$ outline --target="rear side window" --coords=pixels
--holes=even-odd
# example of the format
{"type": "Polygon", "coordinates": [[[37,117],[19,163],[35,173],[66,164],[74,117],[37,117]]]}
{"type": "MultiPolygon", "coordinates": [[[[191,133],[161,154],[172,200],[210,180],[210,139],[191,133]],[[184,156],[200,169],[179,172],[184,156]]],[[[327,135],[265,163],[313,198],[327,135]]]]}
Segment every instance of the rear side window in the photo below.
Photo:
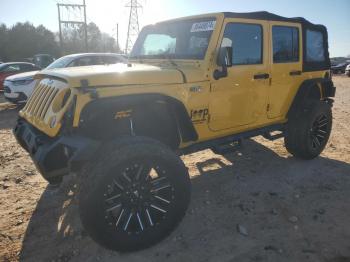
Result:
{"type": "Polygon", "coordinates": [[[324,42],[323,35],[321,32],[317,31],[309,30],[310,29],[306,30],[306,61],[309,62],[323,62],[325,61],[325,57],[324,42]]]}
{"type": "Polygon", "coordinates": [[[273,63],[282,63],[295,62],[299,61],[299,32],[298,28],[294,27],[282,26],[272,26],[273,48],[273,63]]]}
{"type": "Polygon", "coordinates": [[[258,64],[262,64],[262,26],[257,24],[230,23],[226,25],[226,26],[222,43],[220,48],[228,47],[232,47],[233,51],[233,65],[241,65],[258,64]]]}

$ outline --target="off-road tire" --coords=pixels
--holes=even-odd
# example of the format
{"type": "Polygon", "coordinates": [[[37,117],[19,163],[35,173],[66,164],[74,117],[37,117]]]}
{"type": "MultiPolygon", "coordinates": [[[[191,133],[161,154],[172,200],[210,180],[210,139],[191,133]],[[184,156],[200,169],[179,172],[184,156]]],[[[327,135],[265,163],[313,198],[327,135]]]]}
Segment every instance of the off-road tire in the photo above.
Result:
{"type": "Polygon", "coordinates": [[[84,167],[79,176],[80,183],[78,199],[81,222],[88,233],[96,242],[109,249],[125,252],[143,249],[155,244],[163,239],[172,232],[185,215],[190,199],[190,192],[191,184],[188,171],[181,159],[165,145],[153,139],[142,137],[125,137],[105,147],[99,153],[100,157],[84,167]]]}
{"type": "Polygon", "coordinates": [[[319,156],[324,149],[328,141],[332,127],[332,114],[331,105],[324,101],[312,101],[303,106],[300,110],[290,117],[285,130],[285,136],[284,140],[287,151],[296,157],[308,160],[319,156]]]}

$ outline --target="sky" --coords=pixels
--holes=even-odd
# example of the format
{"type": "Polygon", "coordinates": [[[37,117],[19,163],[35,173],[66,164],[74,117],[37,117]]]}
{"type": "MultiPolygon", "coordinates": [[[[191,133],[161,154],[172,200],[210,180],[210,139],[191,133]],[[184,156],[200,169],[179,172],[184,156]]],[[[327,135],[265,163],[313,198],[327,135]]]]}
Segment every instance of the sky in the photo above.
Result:
{"type": "MultiPolygon", "coordinates": [[[[331,57],[350,55],[350,0],[275,0],[159,0],[139,0],[143,7],[139,12],[139,18],[140,28],[145,25],[172,18],[205,13],[226,11],[239,12],[268,11],[282,16],[291,17],[303,17],[314,23],[326,25],[328,29],[330,52],[331,57]]],[[[0,22],[10,26],[18,22],[24,22],[28,21],[36,25],[42,24],[49,29],[55,32],[58,32],[58,18],[57,3],[74,3],[81,4],[83,0],[0,0],[0,22]]],[[[96,23],[102,31],[110,34],[116,37],[116,25],[119,24],[119,43],[124,48],[126,39],[129,11],[126,6],[129,0],[86,0],[87,10],[87,21],[96,23]]],[[[73,14],[71,18],[75,18],[73,14]]]]}

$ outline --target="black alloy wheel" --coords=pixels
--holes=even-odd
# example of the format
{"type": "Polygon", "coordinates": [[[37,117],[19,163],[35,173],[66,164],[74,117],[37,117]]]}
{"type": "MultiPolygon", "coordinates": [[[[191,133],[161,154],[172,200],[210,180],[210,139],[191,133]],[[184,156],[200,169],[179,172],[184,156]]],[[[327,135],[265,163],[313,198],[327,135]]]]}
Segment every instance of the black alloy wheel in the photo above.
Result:
{"type": "Polygon", "coordinates": [[[157,227],[165,218],[175,198],[174,188],[169,179],[165,175],[167,171],[156,165],[154,168],[150,168],[144,160],[139,163],[129,163],[123,170],[120,176],[116,176],[107,187],[104,195],[105,199],[106,220],[110,226],[115,227],[116,230],[126,232],[129,234],[139,234],[148,229],[153,227],[157,227]]]}
{"type": "Polygon", "coordinates": [[[79,176],[79,210],[82,223],[87,232],[96,242],[109,249],[126,252],[143,249],[158,243],[173,231],[184,216],[189,204],[191,184],[187,169],[179,157],[165,145],[153,139],[142,137],[125,137],[108,145],[101,147],[101,151],[96,153],[101,156],[84,167],[79,176]]]}

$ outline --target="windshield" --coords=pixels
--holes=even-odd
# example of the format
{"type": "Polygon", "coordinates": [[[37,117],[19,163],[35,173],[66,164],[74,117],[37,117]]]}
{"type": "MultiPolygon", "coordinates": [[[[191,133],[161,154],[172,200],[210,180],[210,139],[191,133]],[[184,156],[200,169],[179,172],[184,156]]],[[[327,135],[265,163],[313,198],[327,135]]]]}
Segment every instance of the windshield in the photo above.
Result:
{"type": "Polygon", "coordinates": [[[72,57],[62,57],[56,60],[47,67],[45,68],[47,69],[51,69],[62,68],[67,67],[70,62],[72,61],[72,57]]]}
{"type": "Polygon", "coordinates": [[[184,59],[204,59],[210,40],[212,33],[215,28],[216,21],[214,17],[213,18],[196,19],[172,22],[166,22],[145,27],[141,32],[130,55],[130,58],[161,58],[184,59]]]}

